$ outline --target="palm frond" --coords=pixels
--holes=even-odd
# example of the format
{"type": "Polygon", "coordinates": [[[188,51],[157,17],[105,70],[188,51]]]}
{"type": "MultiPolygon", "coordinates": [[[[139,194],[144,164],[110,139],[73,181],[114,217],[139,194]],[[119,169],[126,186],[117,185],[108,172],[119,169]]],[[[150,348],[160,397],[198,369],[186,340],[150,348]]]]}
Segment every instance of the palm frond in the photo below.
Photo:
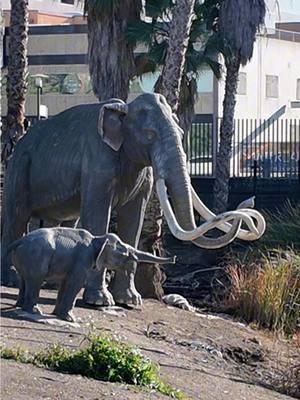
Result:
{"type": "Polygon", "coordinates": [[[200,19],[195,19],[192,24],[190,33],[190,37],[189,41],[192,42],[196,41],[200,36],[202,36],[208,32],[206,27],[206,23],[202,18],[200,19]]]}
{"type": "Polygon", "coordinates": [[[150,59],[147,53],[141,53],[143,54],[138,54],[135,58],[136,76],[142,76],[143,74],[150,73],[154,73],[157,69],[157,63],[150,59]]]}
{"type": "Polygon", "coordinates": [[[125,35],[128,42],[133,44],[142,43],[150,45],[151,44],[154,32],[154,25],[140,20],[141,21],[135,21],[128,23],[127,29],[125,35]]]}
{"type": "Polygon", "coordinates": [[[120,5],[121,0],[84,0],[84,14],[92,17],[92,16],[98,19],[112,14],[120,5]]]}
{"type": "Polygon", "coordinates": [[[145,9],[146,15],[152,18],[156,19],[160,17],[164,14],[167,9],[171,8],[173,4],[172,0],[146,0],[145,9]]]}
{"type": "Polygon", "coordinates": [[[168,46],[167,41],[163,41],[160,43],[154,43],[149,50],[149,55],[148,53],[149,60],[153,61],[155,63],[159,66],[159,65],[163,65],[166,56],[167,46],[168,46]]]}
{"type": "Polygon", "coordinates": [[[257,31],[262,24],[263,24],[266,11],[266,7],[265,0],[226,0],[221,3],[219,18],[219,32],[229,43],[235,57],[239,57],[243,66],[251,59],[253,52],[253,48],[257,31]]]}

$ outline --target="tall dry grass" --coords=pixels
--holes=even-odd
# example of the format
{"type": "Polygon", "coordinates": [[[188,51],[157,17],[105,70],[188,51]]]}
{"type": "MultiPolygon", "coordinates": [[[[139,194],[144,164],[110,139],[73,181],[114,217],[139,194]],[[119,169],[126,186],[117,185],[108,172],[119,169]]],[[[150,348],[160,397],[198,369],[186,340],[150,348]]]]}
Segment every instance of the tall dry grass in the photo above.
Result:
{"type": "Polygon", "coordinates": [[[300,204],[295,207],[288,203],[281,212],[266,214],[267,226],[265,235],[252,247],[244,248],[243,251],[233,249],[225,263],[225,269],[227,282],[225,296],[222,300],[224,306],[248,322],[254,322],[259,326],[290,335],[300,330],[300,204]]]}
{"type": "Polygon", "coordinates": [[[279,250],[270,254],[262,255],[262,259],[255,262],[247,263],[236,262],[227,266],[226,271],[230,283],[228,292],[225,298],[225,304],[239,316],[248,322],[255,322],[258,326],[270,329],[280,333],[293,334],[300,328],[300,255],[296,254],[293,250],[283,252],[279,250]]]}

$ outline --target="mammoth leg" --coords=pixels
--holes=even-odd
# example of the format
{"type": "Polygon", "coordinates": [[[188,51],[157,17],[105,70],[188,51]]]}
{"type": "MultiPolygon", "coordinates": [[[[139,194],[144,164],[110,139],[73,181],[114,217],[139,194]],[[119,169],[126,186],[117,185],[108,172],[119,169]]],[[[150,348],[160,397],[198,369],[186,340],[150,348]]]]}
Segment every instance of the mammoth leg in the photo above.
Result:
{"type": "MultiPolygon", "coordinates": [[[[136,247],[138,246],[144,218],[146,207],[150,196],[152,180],[147,178],[145,182],[137,196],[118,210],[118,217],[117,221],[118,225],[118,234],[122,240],[126,243],[136,247]]],[[[136,262],[132,262],[127,263],[126,268],[117,268],[114,278],[111,284],[110,289],[116,302],[120,304],[135,305],[142,305],[142,300],[141,296],[136,289],[134,280],[137,266],[136,262]]]]}
{"type": "Polygon", "coordinates": [[[62,282],[58,292],[55,309],[54,308],[53,314],[57,315],[60,318],[71,322],[75,322],[75,318],[73,315],[72,311],[74,307],[77,296],[84,284],[85,275],[85,271],[84,267],[81,263],[73,267],[72,273],[67,275],[62,282]]]}
{"type": "Polygon", "coordinates": [[[41,313],[37,305],[40,290],[43,280],[42,278],[37,278],[37,276],[34,280],[32,279],[26,279],[25,282],[25,292],[24,301],[22,306],[22,310],[31,313],[41,313]]]}
{"type": "MultiPolygon", "coordinates": [[[[82,202],[81,200],[82,207],[80,216],[80,220],[82,228],[86,229],[94,235],[103,235],[107,233],[111,210],[112,189],[110,189],[111,181],[103,183],[102,189],[96,179],[96,180],[88,183],[87,187],[94,189],[89,191],[82,189],[82,202]],[[103,193],[103,188],[104,186],[106,189],[106,193],[103,193]]],[[[111,301],[107,298],[105,289],[104,288],[105,282],[103,282],[103,273],[92,270],[87,271],[87,277],[83,299],[85,303],[92,305],[110,305],[111,301]]],[[[102,178],[98,178],[99,183],[102,178]]]]}
{"type": "Polygon", "coordinates": [[[19,287],[19,292],[16,304],[16,307],[22,307],[24,303],[25,291],[25,282],[22,276],[20,276],[19,287]]]}
{"type": "Polygon", "coordinates": [[[14,215],[10,218],[9,216],[4,217],[2,223],[3,223],[2,230],[2,246],[1,269],[1,281],[3,285],[10,286],[18,286],[18,277],[16,273],[12,268],[12,263],[10,254],[7,254],[6,248],[14,241],[20,238],[27,230],[27,224],[31,214],[27,213],[21,217],[14,215]]]}

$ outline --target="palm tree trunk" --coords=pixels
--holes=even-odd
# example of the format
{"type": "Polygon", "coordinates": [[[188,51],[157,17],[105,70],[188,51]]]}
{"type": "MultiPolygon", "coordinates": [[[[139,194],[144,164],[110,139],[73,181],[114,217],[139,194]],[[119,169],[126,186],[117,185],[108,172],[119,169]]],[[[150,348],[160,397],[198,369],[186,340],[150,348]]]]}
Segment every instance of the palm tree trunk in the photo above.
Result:
{"type": "Polygon", "coordinates": [[[3,65],[3,42],[4,30],[4,26],[3,13],[1,7],[0,9],[0,135],[2,132],[2,108],[1,110],[2,102],[1,90],[2,88],[2,73],[1,73],[3,65]]]}
{"type": "Polygon", "coordinates": [[[15,144],[24,133],[24,126],[25,98],[27,87],[27,54],[28,32],[28,0],[11,0],[11,14],[10,29],[9,52],[8,66],[7,83],[7,117],[6,130],[3,136],[2,149],[2,161],[6,164],[8,158],[12,152],[15,144]]]}
{"type": "Polygon", "coordinates": [[[197,83],[194,77],[189,81],[184,74],[182,81],[178,109],[177,116],[178,114],[179,123],[180,127],[184,130],[184,136],[183,141],[186,152],[188,148],[189,138],[189,134],[194,117],[195,113],[195,104],[197,100],[198,95],[197,94],[197,83]]]}
{"type": "Polygon", "coordinates": [[[240,64],[240,57],[235,57],[226,62],[226,73],[225,94],[223,104],[223,117],[220,128],[220,140],[216,163],[216,176],[214,186],[214,209],[217,214],[226,210],[228,205],[229,191],[230,165],[232,150],[232,140],[234,132],[233,128],[234,126],[234,117],[238,79],[240,64]]]}
{"type": "MultiPolygon", "coordinates": [[[[174,111],[176,111],[179,103],[181,83],[184,68],[185,58],[189,37],[195,0],[178,0],[174,8],[174,12],[169,34],[169,43],[165,63],[162,74],[155,86],[155,91],[163,94],[174,111]]],[[[152,238],[148,243],[147,251],[154,251],[160,248],[162,217],[162,212],[159,201],[154,191],[149,202],[145,218],[143,231],[147,232],[148,236],[152,238]]]]}
{"type": "MultiPolygon", "coordinates": [[[[189,35],[192,21],[192,17],[195,0],[178,0],[175,7],[169,34],[169,42],[166,59],[161,78],[156,84],[155,91],[160,93],[165,96],[173,111],[176,112],[179,102],[181,84],[185,60],[185,56],[189,39],[189,35]]],[[[162,234],[162,220],[163,214],[156,192],[153,190],[152,194],[147,207],[143,228],[141,243],[145,251],[157,253],[161,254],[162,242],[161,244],[162,234]]],[[[152,296],[160,299],[163,293],[162,284],[164,278],[160,271],[159,265],[152,265],[152,277],[148,281],[148,287],[145,287],[145,283],[138,289],[142,290],[141,294],[145,296],[147,291],[153,294],[152,296]]],[[[141,268],[138,268],[137,275],[137,281],[141,272],[141,268]]]]}
{"type": "Polygon", "coordinates": [[[181,84],[183,73],[185,60],[185,56],[188,44],[190,31],[192,23],[192,18],[195,0],[178,0],[174,9],[173,17],[171,22],[169,36],[169,43],[167,51],[165,64],[162,72],[161,93],[165,96],[173,111],[176,111],[178,107],[181,84]]]}
{"type": "Polygon", "coordinates": [[[126,41],[125,34],[128,22],[133,19],[139,19],[140,5],[140,0],[126,1],[123,0],[118,6],[112,8],[109,14],[100,16],[90,10],[87,2],[88,24],[88,39],[89,47],[88,51],[89,63],[89,68],[94,94],[101,101],[114,97],[126,101],[128,96],[130,79],[134,76],[134,59],[133,54],[134,46],[130,44],[126,41]]]}

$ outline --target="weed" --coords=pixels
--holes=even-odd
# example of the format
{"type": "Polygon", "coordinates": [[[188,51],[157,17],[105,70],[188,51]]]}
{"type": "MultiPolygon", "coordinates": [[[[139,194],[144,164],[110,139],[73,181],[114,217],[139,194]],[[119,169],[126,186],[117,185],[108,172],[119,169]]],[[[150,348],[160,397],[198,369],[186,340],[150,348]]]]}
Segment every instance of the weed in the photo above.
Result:
{"type": "Polygon", "coordinates": [[[22,362],[29,362],[35,365],[70,374],[78,374],[95,379],[113,382],[118,382],[144,386],[148,388],[153,389],[177,399],[183,399],[184,397],[182,393],[164,382],[160,379],[158,366],[150,360],[146,358],[136,349],[126,344],[120,342],[107,336],[98,336],[93,334],[89,336],[87,345],[77,350],[71,350],[61,345],[57,344],[37,353],[30,355],[24,350],[14,350],[3,347],[1,349],[1,357],[12,359],[22,362]]]}
{"type": "Polygon", "coordinates": [[[283,332],[289,334],[293,334],[300,326],[300,256],[291,250],[285,252],[278,250],[273,250],[272,252],[262,256],[261,260],[245,264],[239,261],[231,264],[226,267],[227,276],[230,281],[229,289],[225,301],[226,305],[248,322],[254,322],[259,326],[268,328],[277,332],[283,332]]]}
{"type": "Polygon", "coordinates": [[[292,247],[296,249],[300,249],[300,202],[297,206],[292,206],[290,202],[287,202],[284,208],[280,211],[273,213],[267,212],[266,215],[267,224],[266,231],[262,238],[258,243],[260,247],[264,246],[271,247],[292,247]]]}
{"type": "Polygon", "coordinates": [[[32,362],[32,357],[27,350],[22,348],[23,347],[17,347],[13,349],[5,347],[4,345],[0,345],[0,358],[7,359],[12,359],[16,361],[24,363],[28,363],[32,362]]]}

